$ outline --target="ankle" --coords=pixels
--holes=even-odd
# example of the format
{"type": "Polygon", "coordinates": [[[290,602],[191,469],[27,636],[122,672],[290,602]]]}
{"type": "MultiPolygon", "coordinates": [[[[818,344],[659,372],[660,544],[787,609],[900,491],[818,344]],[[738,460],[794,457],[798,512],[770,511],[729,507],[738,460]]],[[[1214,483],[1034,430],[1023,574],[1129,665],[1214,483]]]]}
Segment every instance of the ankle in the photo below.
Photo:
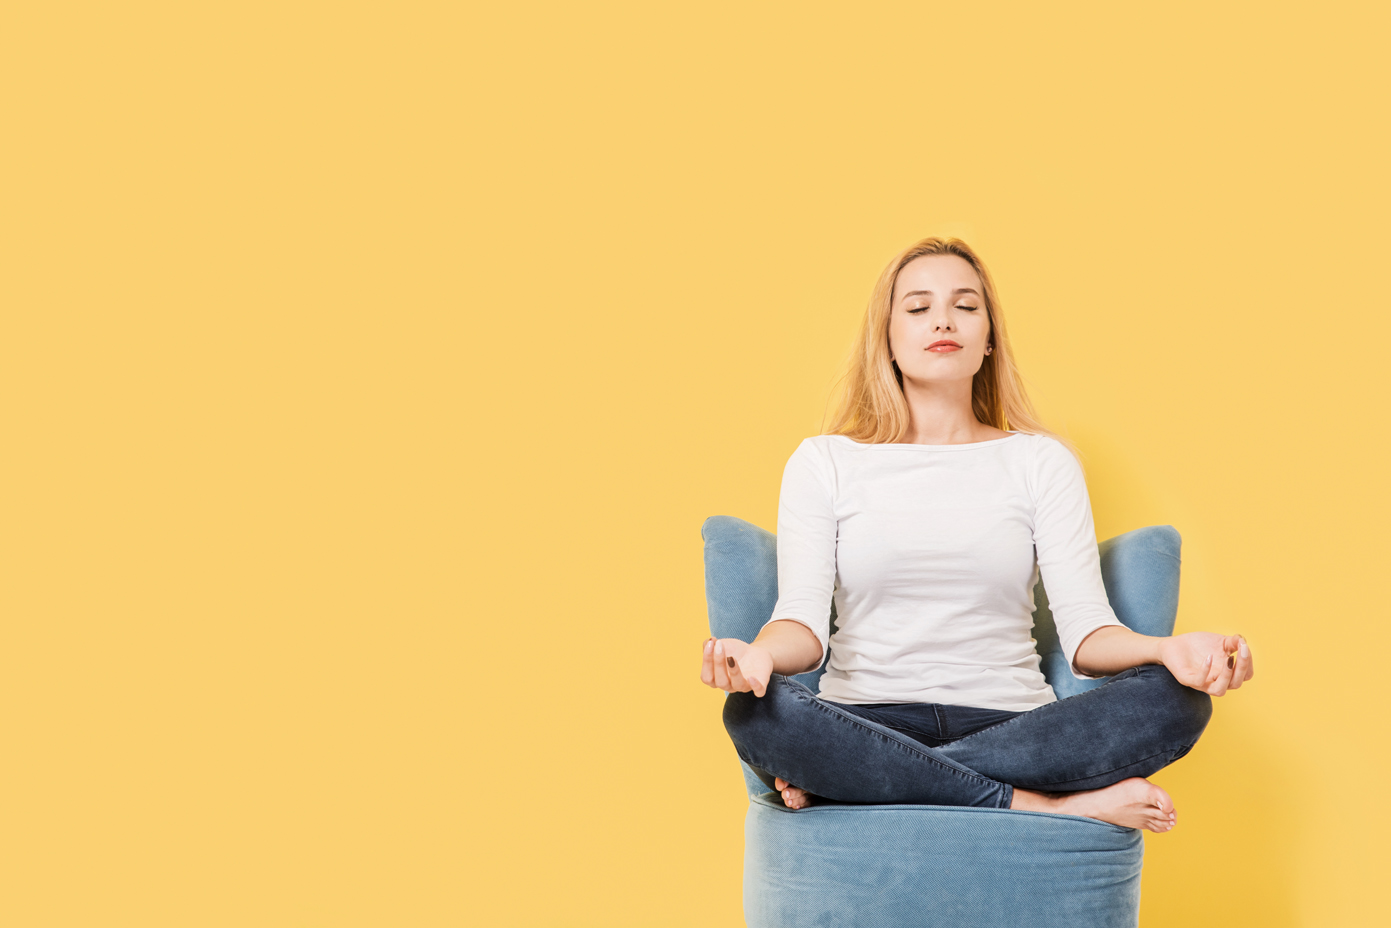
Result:
{"type": "Polygon", "coordinates": [[[1059,798],[1045,793],[1015,788],[1009,808],[1015,810],[1045,812],[1052,812],[1057,810],[1061,803],[1059,798]]]}

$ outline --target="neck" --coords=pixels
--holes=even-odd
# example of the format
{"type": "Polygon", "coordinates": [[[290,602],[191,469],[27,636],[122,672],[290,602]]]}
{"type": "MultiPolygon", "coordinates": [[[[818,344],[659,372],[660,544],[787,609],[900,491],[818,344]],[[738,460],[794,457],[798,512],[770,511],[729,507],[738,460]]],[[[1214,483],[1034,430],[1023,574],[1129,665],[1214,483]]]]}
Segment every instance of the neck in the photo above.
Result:
{"type": "Polygon", "coordinates": [[[958,444],[987,440],[999,431],[978,421],[971,405],[971,381],[931,382],[915,382],[904,379],[904,393],[909,407],[910,417],[909,429],[901,442],[923,444],[958,444]]]}

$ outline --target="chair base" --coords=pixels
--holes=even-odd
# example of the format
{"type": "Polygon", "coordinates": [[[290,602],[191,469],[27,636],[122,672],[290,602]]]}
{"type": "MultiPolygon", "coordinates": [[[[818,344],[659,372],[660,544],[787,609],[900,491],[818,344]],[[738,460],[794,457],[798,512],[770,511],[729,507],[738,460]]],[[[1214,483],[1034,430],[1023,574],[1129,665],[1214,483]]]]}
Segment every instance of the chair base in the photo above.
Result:
{"type": "Polygon", "coordinates": [[[794,812],[786,808],[774,792],[753,798],[745,823],[744,915],[750,928],[808,928],[812,926],[989,928],[1132,928],[1138,924],[1143,841],[1140,832],[1080,817],[1008,810],[929,806],[821,805],[794,812]]]}

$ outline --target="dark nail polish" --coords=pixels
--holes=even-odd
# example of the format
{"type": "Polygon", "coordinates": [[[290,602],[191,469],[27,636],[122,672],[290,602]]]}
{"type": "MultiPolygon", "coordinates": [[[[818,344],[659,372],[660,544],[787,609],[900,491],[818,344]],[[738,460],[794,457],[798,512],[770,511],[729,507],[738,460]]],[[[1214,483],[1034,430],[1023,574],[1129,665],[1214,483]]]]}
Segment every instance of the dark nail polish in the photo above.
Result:
{"type": "Polygon", "coordinates": [[[727,658],[727,663],[731,668],[735,666],[735,660],[732,656],[727,658]]]}

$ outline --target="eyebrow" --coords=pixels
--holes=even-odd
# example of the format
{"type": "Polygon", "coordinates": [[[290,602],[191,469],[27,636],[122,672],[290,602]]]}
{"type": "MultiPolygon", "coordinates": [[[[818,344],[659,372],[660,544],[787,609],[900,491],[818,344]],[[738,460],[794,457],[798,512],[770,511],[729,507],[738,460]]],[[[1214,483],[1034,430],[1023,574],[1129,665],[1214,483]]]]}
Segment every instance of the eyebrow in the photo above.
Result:
{"type": "MultiPolygon", "coordinates": [[[[900,299],[905,299],[911,296],[920,295],[924,295],[933,296],[932,291],[924,290],[915,290],[903,295],[900,299]]],[[[979,296],[978,292],[971,288],[958,288],[952,291],[953,295],[964,293],[969,293],[979,296]]]]}

